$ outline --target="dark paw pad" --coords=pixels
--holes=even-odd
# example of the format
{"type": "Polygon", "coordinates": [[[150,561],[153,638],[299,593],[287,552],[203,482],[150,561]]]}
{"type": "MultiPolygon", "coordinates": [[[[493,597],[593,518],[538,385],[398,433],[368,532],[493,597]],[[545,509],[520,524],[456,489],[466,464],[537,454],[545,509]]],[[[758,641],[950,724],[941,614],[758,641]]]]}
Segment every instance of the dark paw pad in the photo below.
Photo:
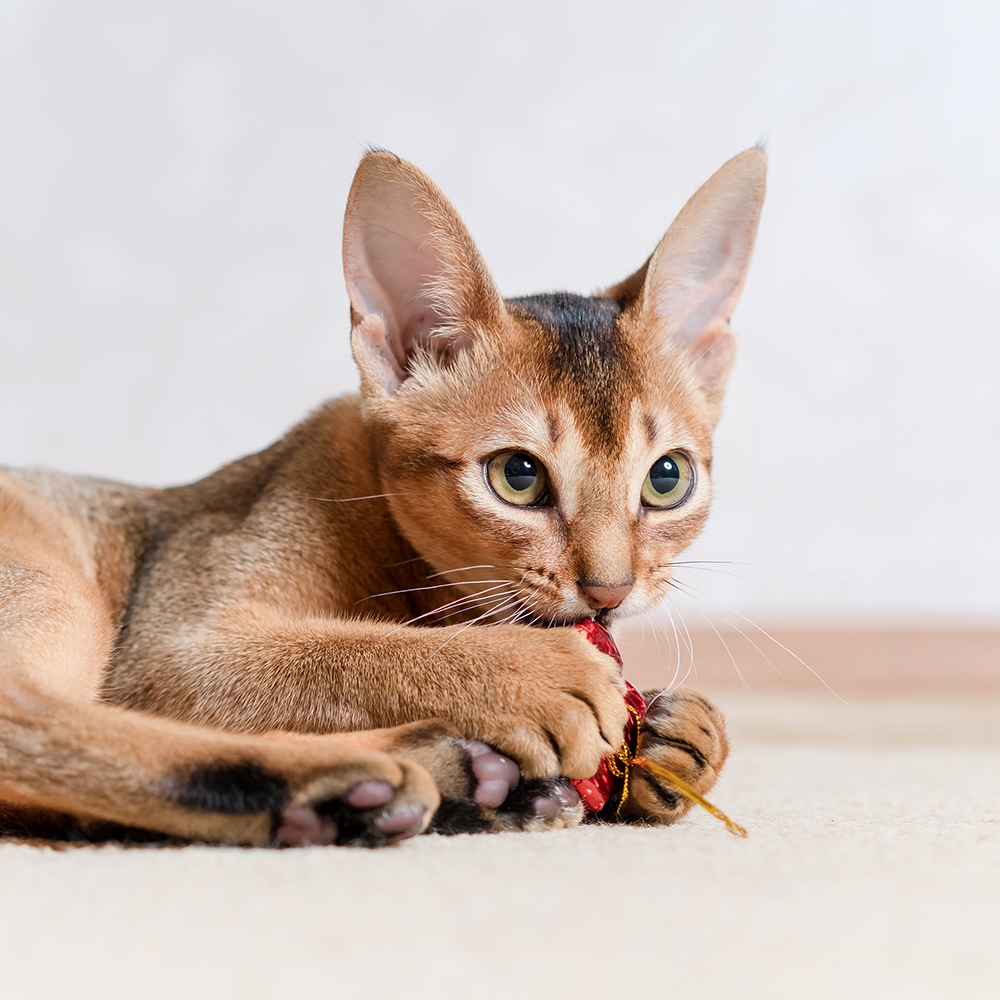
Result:
{"type": "Polygon", "coordinates": [[[579,803],[579,797],[574,788],[566,782],[549,779],[531,779],[523,782],[515,789],[504,804],[501,811],[508,828],[522,829],[535,820],[548,821],[554,820],[565,809],[570,809],[579,803]]]}

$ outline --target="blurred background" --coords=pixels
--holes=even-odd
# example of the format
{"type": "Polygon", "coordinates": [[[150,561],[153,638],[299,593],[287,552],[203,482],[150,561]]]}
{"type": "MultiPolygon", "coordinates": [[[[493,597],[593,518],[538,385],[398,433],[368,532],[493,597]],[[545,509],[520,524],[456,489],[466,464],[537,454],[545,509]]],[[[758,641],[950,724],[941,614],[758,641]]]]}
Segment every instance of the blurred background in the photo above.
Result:
{"type": "Polygon", "coordinates": [[[1000,684],[1000,378],[1000,346],[994,314],[1000,259],[1000,8],[984,3],[673,2],[341,3],[328,0],[0,1],[0,460],[161,485],[193,479],[244,453],[264,447],[324,399],[356,387],[340,261],[341,216],[353,171],[366,143],[389,148],[427,170],[462,213],[506,295],[556,289],[591,290],[627,275],[644,260],[687,197],[732,154],[766,139],[772,168],[756,256],[734,325],[743,345],[717,441],[715,513],[690,557],[670,618],[638,623],[629,648],[651,677],[684,662],[689,628],[702,676],[733,681],[738,673],[713,631],[721,630],[742,672],[755,683],[812,683],[810,672],[748,623],[764,627],[827,679],[850,684],[1000,684]]]}

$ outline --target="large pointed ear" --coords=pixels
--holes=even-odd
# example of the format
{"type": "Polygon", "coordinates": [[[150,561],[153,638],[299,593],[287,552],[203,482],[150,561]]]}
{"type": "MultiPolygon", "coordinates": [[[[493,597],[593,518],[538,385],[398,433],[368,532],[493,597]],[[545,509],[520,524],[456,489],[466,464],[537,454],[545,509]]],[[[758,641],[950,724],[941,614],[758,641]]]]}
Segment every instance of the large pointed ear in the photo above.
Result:
{"type": "Polygon", "coordinates": [[[748,270],[765,192],[766,155],[756,147],[737,155],[713,175],[686,204],[646,264],[634,275],[605,292],[623,307],[636,309],[644,326],[652,330],[663,351],[686,350],[692,358],[699,383],[713,403],[719,400],[728,374],[736,357],[736,342],[728,322],[738,302],[748,270]]]}
{"type": "Polygon", "coordinates": [[[388,152],[371,152],[362,159],[350,190],[344,225],[344,269],[352,313],[352,346],[366,393],[394,394],[409,374],[415,354],[423,348],[443,365],[470,344],[477,328],[488,327],[502,316],[503,303],[479,253],[458,214],[431,180],[413,165],[388,152]]]}

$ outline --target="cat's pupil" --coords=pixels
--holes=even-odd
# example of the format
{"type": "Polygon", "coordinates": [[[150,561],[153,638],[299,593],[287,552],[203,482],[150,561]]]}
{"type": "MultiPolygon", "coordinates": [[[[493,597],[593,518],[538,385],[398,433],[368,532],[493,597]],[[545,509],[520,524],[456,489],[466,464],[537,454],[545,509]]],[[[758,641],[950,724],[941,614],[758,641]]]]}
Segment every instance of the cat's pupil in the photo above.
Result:
{"type": "Polygon", "coordinates": [[[661,495],[666,495],[676,488],[680,480],[680,471],[676,463],[668,456],[663,456],[652,465],[649,475],[649,481],[653,489],[661,495]]]}
{"type": "Polygon", "coordinates": [[[515,453],[506,462],[504,468],[505,479],[512,489],[518,492],[523,492],[532,488],[536,483],[538,474],[535,460],[525,453],[515,453]]]}

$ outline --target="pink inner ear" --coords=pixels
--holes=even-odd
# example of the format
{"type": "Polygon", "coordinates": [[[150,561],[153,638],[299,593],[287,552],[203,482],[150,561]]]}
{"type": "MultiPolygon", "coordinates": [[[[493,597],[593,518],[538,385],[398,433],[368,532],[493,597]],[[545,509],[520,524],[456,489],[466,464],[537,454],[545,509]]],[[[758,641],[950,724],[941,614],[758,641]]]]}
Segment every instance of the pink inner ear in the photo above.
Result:
{"type": "Polygon", "coordinates": [[[431,299],[430,287],[446,278],[448,267],[438,256],[426,231],[413,232],[413,220],[409,225],[391,225],[398,220],[376,217],[366,225],[361,238],[363,264],[357,277],[358,284],[372,303],[385,317],[389,332],[388,340],[399,365],[403,368],[417,346],[426,343],[429,331],[446,321],[431,299]]]}
{"type": "Polygon", "coordinates": [[[735,337],[726,325],[714,325],[703,330],[697,337],[689,349],[701,384],[704,388],[709,389],[716,387],[728,373],[736,358],[737,348],[735,337]]]}
{"type": "Polygon", "coordinates": [[[406,373],[388,342],[385,322],[380,315],[374,313],[367,316],[356,327],[352,335],[352,347],[355,359],[361,371],[364,380],[371,380],[381,386],[386,395],[393,395],[405,379],[406,373]]]}

